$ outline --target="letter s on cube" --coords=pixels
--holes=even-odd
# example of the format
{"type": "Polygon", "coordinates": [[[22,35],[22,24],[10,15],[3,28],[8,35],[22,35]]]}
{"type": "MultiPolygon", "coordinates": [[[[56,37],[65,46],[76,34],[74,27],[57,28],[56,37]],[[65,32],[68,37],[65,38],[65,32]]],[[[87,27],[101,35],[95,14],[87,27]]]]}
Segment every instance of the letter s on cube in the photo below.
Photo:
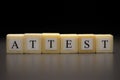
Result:
{"type": "Polygon", "coordinates": [[[95,48],[96,50],[95,45],[95,35],[93,34],[78,34],[78,41],[79,45],[78,43],[79,51],[79,53],[95,53],[95,48]]]}

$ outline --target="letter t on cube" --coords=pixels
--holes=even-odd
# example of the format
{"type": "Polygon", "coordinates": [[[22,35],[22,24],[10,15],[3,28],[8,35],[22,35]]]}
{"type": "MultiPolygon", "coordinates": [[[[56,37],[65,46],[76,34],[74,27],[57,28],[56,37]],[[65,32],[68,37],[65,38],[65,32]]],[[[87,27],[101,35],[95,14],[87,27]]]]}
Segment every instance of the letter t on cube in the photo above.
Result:
{"type": "Polygon", "coordinates": [[[100,34],[96,35],[96,52],[113,52],[113,36],[110,34],[100,34]]]}
{"type": "Polygon", "coordinates": [[[41,34],[37,33],[26,33],[24,36],[24,45],[25,43],[24,48],[24,52],[27,53],[41,53],[41,42],[42,38],[41,40],[41,34]]]}
{"type": "Polygon", "coordinates": [[[42,36],[42,53],[60,53],[60,34],[58,33],[43,33],[42,36]]]}

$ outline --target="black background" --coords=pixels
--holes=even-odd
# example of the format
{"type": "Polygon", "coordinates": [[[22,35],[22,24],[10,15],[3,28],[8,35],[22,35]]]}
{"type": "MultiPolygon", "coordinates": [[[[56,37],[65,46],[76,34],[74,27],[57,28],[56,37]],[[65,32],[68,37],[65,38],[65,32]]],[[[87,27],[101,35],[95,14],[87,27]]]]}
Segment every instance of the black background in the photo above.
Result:
{"type": "Polygon", "coordinates": [[[118,26],[119,28],[119,14],[117,8],[117,2],[115,5],[113,1],[111,6],[109,6],[105,7],[102,1],[98,1],[92,0],[94,1],[46,1],[34,2],[30,1],[26,2],[25,1],[13,2],[5,2],[5,3],[2,7],[1,23],[0,35],[3,37],[4,37],[9,33],[39,33],[50,32],[69,33],[98,33],[100,34],[105,33],[110,33],[116,35],[118,35],[119,31],[118,26]]]}

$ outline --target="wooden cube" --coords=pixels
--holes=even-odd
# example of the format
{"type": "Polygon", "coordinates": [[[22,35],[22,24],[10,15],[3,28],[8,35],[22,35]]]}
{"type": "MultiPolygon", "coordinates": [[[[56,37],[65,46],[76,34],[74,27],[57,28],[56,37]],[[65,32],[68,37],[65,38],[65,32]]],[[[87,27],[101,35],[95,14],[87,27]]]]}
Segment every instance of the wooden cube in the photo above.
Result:
{"type": "Polygon", "coordinates": [[[23,40],[24,34],[8,34],[6,38],[8,39],[6,39],[7,41],[7,46],[6,44],[7,49],[7,53],[23,53],[23,40]]]}
{"type": "Polygon", "coordinates": [[[61,53],[78,53],[78,38],[77,34],[61,34],[61,53]]]}
{"type": "Polygon", "coordinates": [[[41,34],[37,33],[26,33],[24,36],[24,53],[41,53],[41,42],[42,38],[41,40],[41,34]]]}
{"type": "Polygon", "coordinates": [[[79,49],[78,48],[79,52],[80,53],[95,53],[95,48],[96,50],[95,45],[95,35],[93,34],[78,34],[78,43],[79,47],[78,45],[79,49]]]}
{"type": "Polygon", "coordinates": [[[96,35],[96,52],[113,52],[113,35],[109,34],[100,34],[96,35]]]}
{"type": "Polygon", "coordinates": [[[58,33],[43,33],[42,36],[42,53],[60,53],[60,34],[58,33]]]}

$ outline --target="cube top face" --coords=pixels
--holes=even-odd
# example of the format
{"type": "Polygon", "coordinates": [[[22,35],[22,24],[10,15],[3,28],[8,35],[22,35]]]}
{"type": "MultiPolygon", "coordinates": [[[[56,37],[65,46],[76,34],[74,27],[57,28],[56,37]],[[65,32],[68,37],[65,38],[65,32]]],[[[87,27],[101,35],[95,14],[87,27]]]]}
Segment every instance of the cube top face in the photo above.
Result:
{"type": "Polygon", "coordinates": [[[61,35],[58,33],[42,33],[42,35],[47,36],[52,36],[61,35]]]}
{"type": "Polygon", "coordinates": [[[95,35],[93,34],[80,34],[78,35],[79,49],[79,53],[95,53],[95,48],[96,50],[95,46],[96,48],[95,41],[95,35]]]}
{"type": "Polygon", "coordinates": [[[113,37],[113,35],[111,34],[96,34],[96,36],[101,37],[113,37]]]}
{"type": "Polygon", "coordinates": [[[67,37],[70,37],[77,36],[77,34],[61,34],[60,36],[65,37],[63,36],[67,37]]]}
{"type": "Polygon", "coordinates": [[[43,39],[46,38],[60,38],[60,34],[58,33],[42,33],[42,37],[43,39]]]}
{"type": "Polygon", "coordinates": [[[78,38],[77,34],[61,34],[61,53],[78,53],[78,38]]]}
{"type": "Polygon", "coordinates": [[[43,35],[35,33],[33,34],[25,34],[24,37],[24,45],[25,43],[24,48],[24,53],[41,53],[41,39],[42,41],[41,36],[43,35]]]}
{"type": "Polygon", "coordinates": [[[60,34],[58,33],[43,33],[42,36],[42,53],[60,53],[60,34]]]}
{"type": "Polygon", "coordinates": [[[43,34],[39,33],[26,33],[23,35],[32,36],[38,36],[36,35],[40,36],[43,34]]]}
{"type": "Polygon", "coordinates": [[[96,35],[92,34],[78,34],[78,37],[92,37],[93,36],[94,37],[96,35]]]}
{"type": "Polygon", "coordinates": [[[113,35],[109,34],[104,35],[100,34],[96,35],[96,52],[113,52],[113,35]]]}
{"type": "Polygon", "coordinates": [[[7,37],[7,53],[23,53],[23,40],[24,34],[8,34],[7,37]]]}
{"type": "Polygon", "coordinates": [[[20,38],[24,36],[24,34],[23,34],[9,34],[8,33],[7,38],[17,38],[15,37],[20,38]]]}

